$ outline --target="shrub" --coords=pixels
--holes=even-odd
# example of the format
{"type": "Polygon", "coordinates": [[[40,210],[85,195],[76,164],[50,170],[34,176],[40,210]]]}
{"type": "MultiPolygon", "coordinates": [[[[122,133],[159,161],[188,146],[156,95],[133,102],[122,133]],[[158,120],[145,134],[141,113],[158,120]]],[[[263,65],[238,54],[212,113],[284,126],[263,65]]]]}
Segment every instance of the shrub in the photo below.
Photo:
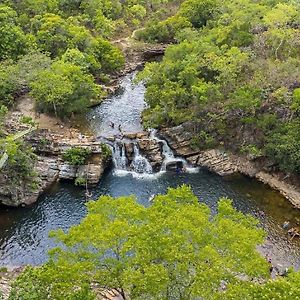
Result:
{"type": "Polygon", "coordinates": [[[63,156],[63,159],[73,165],[79,166],[80,165],[84,165],[86,161],[89,157],[91,154],[91,150],[89,149],[77,147],[73,148],[71,148],[66,151],[63,156]]]}

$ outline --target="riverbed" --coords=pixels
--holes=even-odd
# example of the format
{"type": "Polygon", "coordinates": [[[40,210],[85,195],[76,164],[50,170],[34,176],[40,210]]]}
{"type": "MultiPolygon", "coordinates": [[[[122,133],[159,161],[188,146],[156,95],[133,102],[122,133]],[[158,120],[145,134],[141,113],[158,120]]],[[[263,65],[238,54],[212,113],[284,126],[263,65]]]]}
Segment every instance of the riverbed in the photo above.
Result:
{"type": "MultiPolygon", "coordinates": [[[[166,192],[169,187],[174,187],[184,184],[189,184],[201,202],[206,203],[215,214],[219,197],[227,197],[233,200],[234,206],[243,212],[257,216],[268,235],[266,242],[260,249],[263,254],[269,254],[272,258],[274,264],[284,267],[293,266],[298,269],[300,268],[300,241],[296,239],[291,241],[282,225],[284,221],[290,221],[292,226],[300,224],[300,211],[293,208],[291,204],[276,192],[256,181],[242,176],[233,177],[225,179],[203,169],[190,173],[180,173],[164,172],[147,176],[130,172],[118,172],[113,167],[105,173],[98,185],[91,190],[93,199],[97,199],[99,196],[108,194],[112,196],[129,195],[134,194],[139,202],[145,205],[151,205],[150,199],[156,194],[166,192]]],[[[69,182],[59,182],[48,191],[42,195],[37,203],[29,207],[12,209],[0,207],[0,265],[17,266],[27,264],[39,265],[47,260],[47,251],[55,245],[54,241],[48,238],[49,231],[61,228],[66,230],[71,226],[79,223],[86,213],[85,200],[85,190],[75,186],[69,182]]],[[[133,84],[134,73],[123,78],[121,91],[103,104],[89,112],[87,116],[88,123],[97,136],[109,136],[119,134],[119,124],[124,132],[136,132],[142,130],[140,114],[145,107],[144,96],[145,88],[141,83],[137,85],[133,84]],[[115,126],[111,128],[111,121],[115,126]]]]}

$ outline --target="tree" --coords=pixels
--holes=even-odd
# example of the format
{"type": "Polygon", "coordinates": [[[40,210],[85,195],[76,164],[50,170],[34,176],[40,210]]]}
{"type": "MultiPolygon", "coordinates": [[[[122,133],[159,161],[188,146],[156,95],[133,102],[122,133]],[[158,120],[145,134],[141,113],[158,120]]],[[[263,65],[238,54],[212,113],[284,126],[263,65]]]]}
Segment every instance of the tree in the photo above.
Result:
{"type": "Polygon", "coordinates": [[[121,69],[124,65],[125,62],[124,57],[120,49],[113,45],[108,41],[105,40],[101,38],[97,38],[92,41],[90,48],[89,48],[87,53],[94,56],[96,60],[100,63],[102,72],[107,73],[121,69]]]}
{"type": "Polygon", "coordinates": [[[218,205],[218,213],[212,217],[209,208],[198,200],[189,187],[183,186],[176,189],[170,189],[166,195],[159,195],[155,197],[151,206],[147,208],[137,203],[134,197],[122,197],[114,199],[109,196],[102,196],[99,200],[87,203],[88,213],[79,225],[73,227],[66,233],[60,230],[51,234],[64,246],[51,250],[49,262],[41,267],[28,269],[20,276],[15,285],[10,299],[64,299],[93,299],[93,292],[90,286],[92,281],[102,288],[119,288],[124,299],[213,299],[219,295],[222,283],[235,287],[243,284],[244,278],[269,279],[268,264],[256,249],[257,244],[263,243],[264,231],[257,227],[258,222],[252,216],[245,216],[233,208],[230,199],[221,199],[218,205]]]}
{"type": "Polygon", "coordinates": [[[0,60],[11,58],[16,59],[22,55],[26,53],[27,44],[27,40],[26,36],[22,30],[17,23],[17,15],[15,11],[11,8],[7,6],[0,5],[0,60]]]}
{"type": "Polygon", "coordinates": [[[52,14],[47,14],[42,16],[37,16],[32,19],[32,23],[33,31],[36,37],[37,43],[41,50],[45,51],[50,53],[52,58],[60,56],[69,48],[77,48],[81,51],[85,50],[89,45],[93,38],[90,33],[88,29],[81,25],[77,22],[76,18],[68,18],[67,20],[58,15],[52,14]]]}
{"type": "Polygon", "coordinates": [[[62,117],[65,116],[69,116],[73,113],[77,113],[86,110],[91,100],[98,98],[100,95],[100,87],[94,83],[94,78],[90,75],[84,72],[80,67],[67,62],[59,61],[54,62],[49,70],[41,71],[31,83],[31,94],[42,107],[46,110],[62,117]]]}

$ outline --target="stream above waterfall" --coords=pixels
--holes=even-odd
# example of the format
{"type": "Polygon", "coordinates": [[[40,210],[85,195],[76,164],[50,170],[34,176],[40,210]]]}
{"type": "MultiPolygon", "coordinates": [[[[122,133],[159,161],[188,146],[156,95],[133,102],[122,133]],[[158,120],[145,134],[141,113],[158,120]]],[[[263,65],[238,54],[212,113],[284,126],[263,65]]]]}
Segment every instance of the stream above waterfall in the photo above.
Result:
{"type": "MultiPolygon", "coordinates": [[[[261,222],[261,226],[266,230],[268,237],[265,244],[260,249],[264,254],[268,253],[272,258],[274,263],[284,267],[292,265],[300,269],[300,241],[295,239],[291,242],[281,224],[288,220],[293,225],[300,224],[300,211],[293,208],[291,204],[276,192],[256,181],[242,176],[232,177],[225,179],[206,170],[190,168],[182,158],[175,156],[166,142],[158,137],[155,131],[149,132],[148,139],[160,146],[162,158],[159,168],[155,169],[153,162],[140,149],[141,143],[137,137],[129,141],[122,134],[142,132],[141,113],[145,107],[144,95],[145,89],[142,83],[135,85],[133,81],[135,74],[130,74],[122,80],[120,92],[89,112],[87,116],[88,122],[98,138],[106,141],[113,151],[114,168],[106,171],[99,184],[90,191],[95,199],[102,195],[118,196],[135,194],[139,202],[146,206],[151,205],[151,200],[154,195],[160,193],[165,193],[169,187],[174,187],[184,184],[189,184],[199,199],[210,207],[213,213],[216,213],[217,202],[220,197],[227,197],[232,199],[235,207],[244,213],[248,213],[257,216],[261,222]],[[174,161],[185,168],[186,172],[168,171],[168,164],[174,161]],[[131,157],[126,156],[130,149],[131,157]]],[[[85,190],[75,186],[69,182],[59,182],[53,188],[42,195],[37,203],[29,207],[21,208],[12,208],[0,207],[0,265],[16,266],[27,264],[41,264],[47,260],[47,251],[56,244],[48,236],[50,230],[61,228],[65,230],[71,226],[79,223],[86,213],[85,200],[85,190]]]]}

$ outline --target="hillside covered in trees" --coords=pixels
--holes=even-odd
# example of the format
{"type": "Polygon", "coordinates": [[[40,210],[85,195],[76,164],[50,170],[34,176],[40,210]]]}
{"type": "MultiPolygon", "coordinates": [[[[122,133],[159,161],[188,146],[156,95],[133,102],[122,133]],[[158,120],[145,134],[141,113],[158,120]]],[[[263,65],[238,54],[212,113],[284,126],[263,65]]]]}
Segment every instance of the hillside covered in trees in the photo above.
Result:
{"type": "MultiPolygon", "coordinates": [[[[14,132],[7,131],[3,125],[7,112],[15,108],[20,96],[25,95],[34,99],[36,111],[51,114],[65,120],[77,113],[85,113],[92,102],[98,103],[105,95],[102,86],[108,82],[113,74],[124,67],[124,56],[121,50],[113,44],[112,40],[129,35],[145,21],[150,18],[162,18],[170,11],[165,8],[168,4],[158,1],[131,1],[127,2],[100,0],[51,0],[39,1],[33,0],[15,1],[5,0],[0,2],[0,168],[13,184],[29,186],[35,189],[35,175],[33,168],[35,158],[30,147],[23,142],[21,138],[15,139],[14,132]]],[[[22,120],[31,123],[30,119],[22,120]]]]}
{"type": "Polygon", "coordinates": [[[247,154],[255,158],[268,157],[274,164],[274,168],[300,175],[300,67],[299,63],[300,29],[300,10],[299,3],[295,1],[257,1],[245,0],[233,1],[203,0],[186,0],[180,6],[175,15],[163,21],[150,21],[145,29],[137,32],[137,38],[151,42],[170,42],[175,44],[168,48],[162,62],[149,64],[141,77],[147,81],[146,99],[149,105],[144,114],[144,122],[151,127],[173,126],[189,121],[195,129],[195,137],[192,144],[196,148],[204,149],[217,147],[223,145],[236,152],[247,154]]]}

